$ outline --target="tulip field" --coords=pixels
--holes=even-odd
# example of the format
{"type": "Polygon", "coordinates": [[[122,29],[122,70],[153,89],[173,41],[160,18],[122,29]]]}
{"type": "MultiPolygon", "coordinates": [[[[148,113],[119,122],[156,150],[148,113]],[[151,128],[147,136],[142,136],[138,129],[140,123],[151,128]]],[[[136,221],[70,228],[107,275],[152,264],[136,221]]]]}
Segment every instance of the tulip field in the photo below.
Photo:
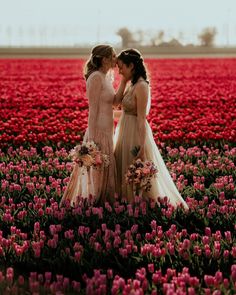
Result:
{"type": "MultiPolygon", "coordinates": [[[[148,118],[156,142],[176,185],[189,207],[188,212],[181,208],[174,209],[165,198],[158,204],[146,201],[137,196],[133,204],[116,199],[113,204],[95,205],[93,199],[81,200],[78,207],[70,207],[69,203],[59,209],[59,203],[72,169],[72,164],[68,157],[69,150],[81,141],[87,127],[88,107],[85,91],[85,81],[83,77],[84,59],[0,59],[0,290],[0,294],[102,294],[123,295],[162,294],[170,295],[199,294],[236,294],[236,97],[236,58],[196,58],[190,59],[146,59],[151,88],[152,106],[148,118]]],[[[114,87],[118,85],[120,78],[116,70],[114,76],[114,87]]]]}

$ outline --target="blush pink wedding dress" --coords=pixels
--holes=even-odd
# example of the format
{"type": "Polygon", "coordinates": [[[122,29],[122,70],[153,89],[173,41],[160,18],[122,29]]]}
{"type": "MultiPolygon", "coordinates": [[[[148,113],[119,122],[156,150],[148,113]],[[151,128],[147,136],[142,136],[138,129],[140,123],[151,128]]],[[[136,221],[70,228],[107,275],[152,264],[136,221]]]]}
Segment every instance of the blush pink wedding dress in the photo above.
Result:
{"type": "Polygon", "coordinates": [[[114,200],[114,194],[116,190],[116,165],[114,156],[113,141],[114,130],[113,123],[113,102],[115,93],[109,73],[107,75],[99,71],[95,71],[88,77],[86,84],[86,92],[89,102],[89,110],[88,127],[84,136],[83,141],[93,140],[100,148],[103,153],[109,155],[109,166],[102,169],[96,169],[92,168],[88,171],[83,167],[79,167],[78,164],[75,164],[71,175],[62,199],[61,204],[66,198],[70,200],[71,205],[77,204],[77,197],[87,198],[92,195],[99,203],[103,203],[106,201],[110,201],[114,200]]]}

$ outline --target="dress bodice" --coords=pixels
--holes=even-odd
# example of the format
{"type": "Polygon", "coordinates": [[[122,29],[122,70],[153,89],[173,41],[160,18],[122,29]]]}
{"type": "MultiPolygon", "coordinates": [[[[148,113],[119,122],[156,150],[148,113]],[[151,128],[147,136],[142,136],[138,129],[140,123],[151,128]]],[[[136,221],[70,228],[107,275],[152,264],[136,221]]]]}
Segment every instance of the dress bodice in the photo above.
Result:
{"type": "Polygon", "coordinates": [[[134,91],[135,85],[130,85],[124,95],[122,102],[122,106],[125,113],[125,114],[129,114],[132,115],[137,116],[137,103],[135,98],[134,91]]]}
{"type": "Polygon", "coordinates": [[[111,79],[109,74],[105,75],[99,71],[95,71],[95,72],[91,74],[87,81],[87,87],[88,93],[87,93],[89,101],[89,124],[91,128],[101,130],[105,132],[113,132],[113,107],[112,109],[114,99],[115,91],[113,87],[111,79]],[[94,83],[94,79],[96,79],[99,78],[100,84],[94,83]]]}
{"type": "Polygon", "coordinates": [[[130,84],[130,85],[125,92],[124,95],[122,102],[122,106],[125,114],[130,115],[137,116],[137,101],[135,95],[135,89],[139,83],[146,83],[146,82],[143,78],[139,78],[137,82],[134,85],[130,84]]]}

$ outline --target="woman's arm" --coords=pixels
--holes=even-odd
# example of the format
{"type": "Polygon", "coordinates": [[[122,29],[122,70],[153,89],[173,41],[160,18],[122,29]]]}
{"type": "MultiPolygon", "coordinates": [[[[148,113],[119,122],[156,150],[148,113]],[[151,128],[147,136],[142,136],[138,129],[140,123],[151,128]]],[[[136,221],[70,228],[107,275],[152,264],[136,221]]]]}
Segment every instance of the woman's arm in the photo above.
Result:
{"type": "Polygon", "coordinates": [[[123,98],[123,95],[126,87],[127,79],[126,81],[123,77],[120,83],[119,87],[114,97],[113,104],[114,106],[115,104],[115,106],[120,104],[123,98]]]}
{"type": "Polygon", "coordinates": [[[146,82],[137,84],[136,90],[137,110],[138,129],[140,138],[140,149],[137,158],[141,158],[141,160],[144,160],[144,148],[146,137],[146,109],[148,101],[149,86],[146,82]]]}
{"type": "Polygon", "coordinates": [[[102,80],[99,74],[94,74],[87,83],[87,95],[89,103],[89,108],[88,127],[88,139],[90,140],[94,140],[97,121],[98,114],[99,108],[99,99],[101,95],[102,87],[102,80]]]}

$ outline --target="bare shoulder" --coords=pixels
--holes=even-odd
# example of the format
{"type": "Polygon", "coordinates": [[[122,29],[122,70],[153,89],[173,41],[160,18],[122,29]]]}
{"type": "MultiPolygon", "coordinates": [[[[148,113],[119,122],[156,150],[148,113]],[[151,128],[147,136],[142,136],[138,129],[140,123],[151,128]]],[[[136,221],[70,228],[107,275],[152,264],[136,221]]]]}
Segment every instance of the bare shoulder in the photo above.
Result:
{"type": "Polygon", "coordinates": [[[137,94],[144,94],[148,93],[149,89],[149,85],[147,81],[143,80],[142,80],[138,82],[137,83],[135,90],[137,96],[137,94]]]}

